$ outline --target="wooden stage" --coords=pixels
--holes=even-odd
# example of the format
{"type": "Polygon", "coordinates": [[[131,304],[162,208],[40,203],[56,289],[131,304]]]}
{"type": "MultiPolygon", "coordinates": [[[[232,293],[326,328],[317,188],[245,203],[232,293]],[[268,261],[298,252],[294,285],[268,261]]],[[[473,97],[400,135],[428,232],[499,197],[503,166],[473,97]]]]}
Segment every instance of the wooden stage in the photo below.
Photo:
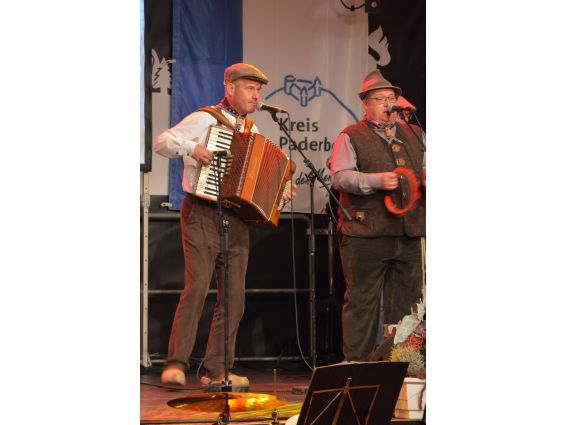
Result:
{"type": "MultiPolygon", "coordinates": [[[[192,424],[196,423],[213,424],[218,423],[218,417],[222,411],[204,411],[181,409],[168,406],[168,402],[194,395],[203,393],[195,371],[191,370],[187,375],[187,383],[185,387],[167,386],[162,385],[160,381],[161,366],[156,365],[150,368],[142,370],[140,377],[140,424],[192,424]]],[[[250,381],[249,393],[269,395],[272,400],[275,396],[280,404],[277,408],[280,425],[284,425],[288,417],[299,413],[311,378],[311,372],[305,364],[297,362],[274,365],[267,362],[240,362],[234,370],[237,374],[247,376],[250,381]]],[[[237,412],[231,412],[231,423],[247,424],[251,425],[272,424],[274,407],[268,409],[237,412]]],[[[392,419],[392,424],[417,425],[423,425],[422,421],[392,419]]]]}
{"type": "MultiPolygon", "coordinates": [[[[185,387],[165,386],[161,384],[160,379],[161,367],[157,366],[145,371],[140,375],[140,421],[144,424],[173,423],[177,424],[186,423],[214,423],[221,412],[206,412],[180,409],[168,406],[167,402],[172,400],[203,393],[195,371],[190,371],[187,375],[187,383],[185,387]]],[[[264,362],[259,363],[240,363],[234,372],[249,378],[250,382],[249,392],[274,396],[282,400],[283,404],[276,408],[280,418],[286,418],[299,413],[305,394],[294,394],[294,392],[308,389],[311,372],[306,365],[302,366],[296,363],[275,367],[264,362]],[[274,380],[274,367],[275,369],[275,383],[274,380]]],[[[252,424],[271,423],[273,408],[268,409],[240,412],[231,412],[231,418],[242,424],[252,424]],[[245,418],[264,419],[247,422],[245,418]]],[[[283,425],[285,420],[279,422],[283,425]]]]}

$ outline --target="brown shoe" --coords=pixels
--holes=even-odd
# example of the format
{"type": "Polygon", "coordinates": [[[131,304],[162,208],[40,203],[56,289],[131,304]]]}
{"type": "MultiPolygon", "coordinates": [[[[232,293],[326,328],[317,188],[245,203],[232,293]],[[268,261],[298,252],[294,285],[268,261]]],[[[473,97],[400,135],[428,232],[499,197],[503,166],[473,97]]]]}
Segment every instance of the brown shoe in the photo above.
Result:
{"type": "Polygon", "coordinates": [[[161,377],[161,383],[168,385],[176,385],[185,386],[186,382],[185,372],[178,366],[174,365],[170,365],[165,368],[162,372],[161,377]]]}

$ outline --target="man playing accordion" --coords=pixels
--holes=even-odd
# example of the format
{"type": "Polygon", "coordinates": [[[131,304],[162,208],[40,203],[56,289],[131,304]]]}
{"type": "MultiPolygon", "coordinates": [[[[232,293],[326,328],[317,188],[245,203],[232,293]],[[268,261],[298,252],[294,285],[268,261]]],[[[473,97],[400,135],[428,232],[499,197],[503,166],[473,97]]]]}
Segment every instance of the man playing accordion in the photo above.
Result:
{"type": "MultiPolygon", "coordinates": [[[[218,231],[217,204],[195,195],[199,171],[202,166],[209,166],[213,160],[214,152],[206,148],[206,139],[212,125],[223,125],[235,132],[259,133],[258,129],[247,115],[255,111],[263,85],[269,83],[266,75],[256,67],[246,63],[237,63],[226,68],[224,75],[225,97],[214,107],[193,112],[172,128],[165,131],[154,142],[155,152],[168,158],[183,157],[184,171],[182,186],[187,195],[182,202],[180,217],[185,263],[185,286],[178,303],[170,336],[167,360],[161,376],[163,384],[185,385],[185,371],[189,368],[188,360],[194,346],[199,321],[211,279],[216,270],[218,294],[203,365],[208,372],[200,379],[203,386],[220,386],[224,378],[225,363],[224,348],[224,311],[221,281],[223,266],[218,231]]],[[[232,368],[234,361],[235,343],[239,322],[244,312],[245,280],[249,248],[249,227],[232,209],[223,206],[224,217],[229,223],[228,259],[230,270],[230,284],[228,290],[228,349],[227,368],[232,368]]],[[[228,377],[234,389],[246,390],[250,383],[246,377],[230,373],[228,377]]],[[[294,194],[290,188],[283,195],[283,201],[288,202],[294,194]]]]}

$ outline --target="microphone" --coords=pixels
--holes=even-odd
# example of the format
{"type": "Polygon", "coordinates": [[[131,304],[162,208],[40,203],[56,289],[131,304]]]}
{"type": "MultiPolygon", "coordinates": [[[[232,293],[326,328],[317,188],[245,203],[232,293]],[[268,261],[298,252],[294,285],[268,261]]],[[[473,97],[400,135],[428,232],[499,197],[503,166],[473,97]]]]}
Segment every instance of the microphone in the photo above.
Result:
{"type": "Polygon", "coordinates": [[[231,158],[232,156],[231,152],[228,150],[220,150],[218,151],[213,151],[213,156],[231,158]]]}
{"type": "Polygon", "coordinates": [[[409,106],[403,106],[395,104],[388,104],[388,112],[394,112],[409,111],[413,112],[417,109],[416,108],[409,106]]]}
{"type": "Polygon", "coordinates": [[[256,108],[259,111],[265,110],[271,113],[276,113],[280,112],[283,113],[287,113],[288,111],[280,107],[269,105],[265,103],[261,102],[258,102],[256,108]]]}

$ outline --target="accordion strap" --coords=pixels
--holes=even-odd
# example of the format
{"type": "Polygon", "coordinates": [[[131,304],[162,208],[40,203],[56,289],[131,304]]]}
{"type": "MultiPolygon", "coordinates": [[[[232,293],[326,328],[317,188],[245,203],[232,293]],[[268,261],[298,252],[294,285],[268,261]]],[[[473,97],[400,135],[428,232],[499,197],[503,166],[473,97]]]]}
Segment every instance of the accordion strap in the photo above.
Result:
{"type": "Polygon", "coordinates": [[[245,123],[244,132],[248,133],[251,132],[252,127],[254,124],[253,120],[250,119],[246,117],[245,119],[245,123]]]}
{"type": "MultiPolygon", "coordinates": [[[[207,106],[199,109],[198,111],[206,112],[213,116],[219,123],[234,130],[235,128],[233,124],[228,120],[216,106],[207,106]]],[[[244,132],[250,132],[252,127],[254,124],[253,120],[246,117],[245,120],[244,132]]]]}

